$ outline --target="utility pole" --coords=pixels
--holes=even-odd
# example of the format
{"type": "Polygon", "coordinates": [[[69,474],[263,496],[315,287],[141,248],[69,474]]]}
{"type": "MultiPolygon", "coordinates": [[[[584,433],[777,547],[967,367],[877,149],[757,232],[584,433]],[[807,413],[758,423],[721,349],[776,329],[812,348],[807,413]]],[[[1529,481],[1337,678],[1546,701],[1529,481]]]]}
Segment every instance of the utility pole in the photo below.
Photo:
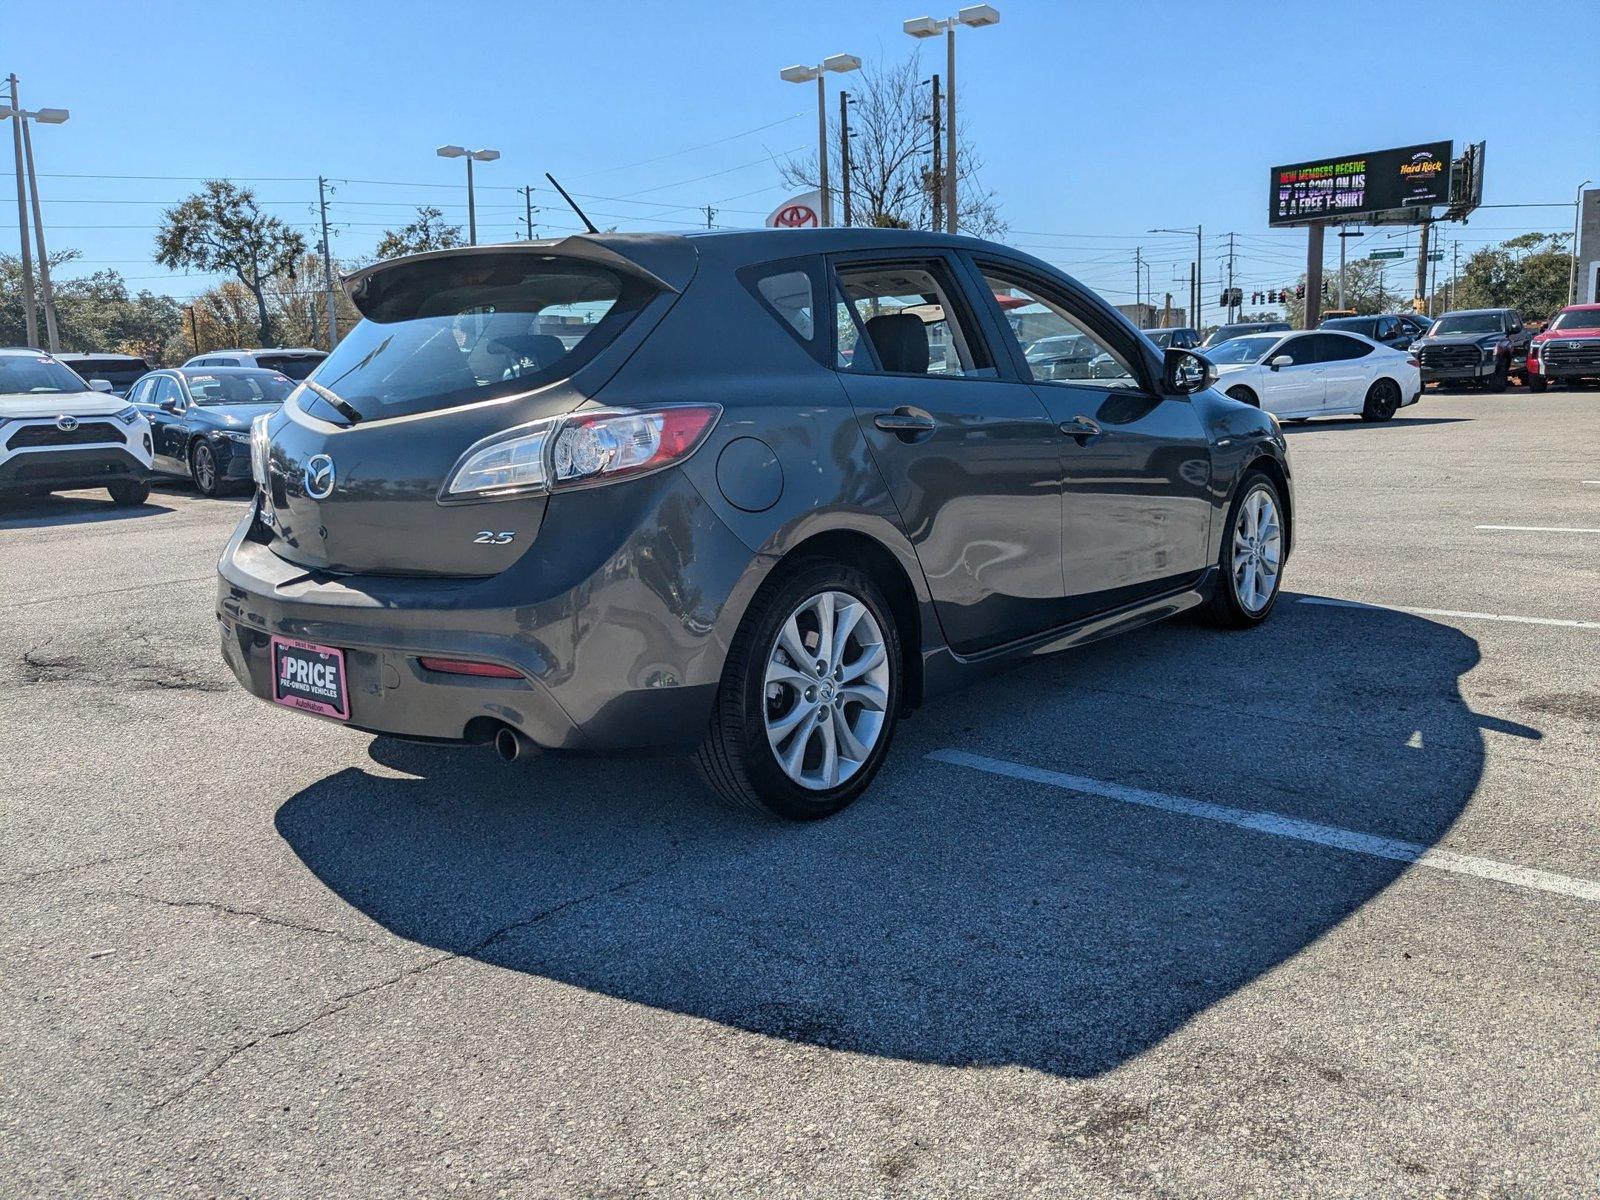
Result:
{"type": "Polygon", "coordinates": [[[941,228],[944,188],[941,153],[942,112],[940,76],[936,73],[931,76],[932,109],[931,113],[932,133],[932,172],[930,184],[931,196],[931,228],[936,231],[941,228]]]}
{"type": "Polygon", "coordinates": [[[193,354],[200,355],[200,348],[198,338],[194,308],[192,302],[187,308],[188,321],[190,330],[193,349],[193,354]]]}
{"type": "Polygon", "coordinates": [[[946,185],[945,210],[947,232],[954,234],[958,231],[958,187],[956,85],[955,57],[956,53],[956,21],[949,21],[946,30],[947,41],[946,100],[946,165],[945,169],[946,185]]]}
{"type": "Polygon", "coordinates": [[[60,351],[55,309],[37,180],[31,143],[31,134],[26,117],[14,108],[12,118],[21,125],[29,189],[31,195],[32,215],[37,246],[43,307],[46,327],[47,347],[52,354],[60,351]]]}
{"type": "Polygon", "coordinates": [[[1339,239],[1340,259],[1338,281],[1338,307],[1342,310],[1346,308],[1346,295],[1345,291],[1346,277],[1346,246],[1347,230],[1345,225],[1341,223],[1338,235],[1339,239]]]}
{"type": "Polygon", "coordinates": [[[1427,293],[1427,316],[1433,317],[1434,299],[1437,289],[1437,258],[1443,255],[1436,256],[1430,252],[1429,263],[1430,280],[1427,293]]]}
{"type": "Polygon", "coordinates": [[[1188,323],[1191,327],[1197,330],[1201,328],[1198,303],[1199,291],[1199,283],[1196,268],[1197,264],[1190,263],[1190,282],[1191,306],[1188,323]]]}
{"type": "Polygon", "coordinates": [[[840,102],[840,132],[842,223],[848,228],[852,223],[850,140],[852,136],[849,125],[849,106],[851,102],[848,91],[841,89],[839,98],[840,102]]]}
{"type": "Polygon", "coordinates": [[[706,227],[708,230],[712,229],[714,216],[717,211],[709,204],[703,207],[706,215],[706,227]]]}
{"type": "MultiPolygon", "coordinates": [[[[15,163],[22,285],[27,344],[32,348],[39,345],[37,316],[27,208],[22,125],[24,119],[14,115],[12,128],[15,163]]],[[[10,95],[10,106],[14,113],[21,113],[18,95],[18,77],[13,73],[8,76],[10,95]]]]}
{"type": "Polygon", "coordinates": [[[1235,260],[1235,234],[1231,231],[1228,235],[1229,241],[1227,272],[1227,292],[1226,296],[1227,314],[1227,323],[1234,323],[1234,308],[1233,295],[1235,260]]]}
{"type": "Polygon", "coordinates": [[[535,240],[534,233],[533,213],[534,209],[531,203],[532,186],[525,185],[521,190],[525,201],[525,217],[527,237],[528,242],[535,240]]]}
{"type": "Polygon", "coordinates": [[[1142,247],[1136,247],[1135,254],[1136,310],[1140,315],[1138,323],[1140,328],[1145,327],[1142,315],[1142,247]]]}
{"type": "Polygon", "coordinates": [[[326,313],[329,353],[338,342],[338,332],[336,310],[336,297],[332,275],[326,195],[327,180],[319,175],[318,179],[322,253],[326,299],[326,313]]]}
{"type": "MultiPolygon", "coordinates": [[[[1419,301],[1424,300],[1426,294],[1428,258],[1432,220],[1421,221],[1419,238],[1418,259],[1415,298],[1419,301]]],[[[1415,304],[1412,311],[1421,311],[1415,304]]]]}
{"type": "Polygon", "coordinates": [[[1456,304],[1456,294],[1458,274],[1458,262],[1459,240],[1452,240],[1452,267],[1449,291],[1449,307],[1454,310],[1456,304]]]}

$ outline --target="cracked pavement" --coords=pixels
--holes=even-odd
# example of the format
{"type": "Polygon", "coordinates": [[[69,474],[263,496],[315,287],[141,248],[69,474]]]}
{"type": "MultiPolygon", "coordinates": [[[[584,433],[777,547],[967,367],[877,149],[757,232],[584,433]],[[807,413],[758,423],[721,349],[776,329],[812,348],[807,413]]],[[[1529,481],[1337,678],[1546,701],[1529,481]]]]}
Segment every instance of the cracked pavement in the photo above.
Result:
{"type": "Polygon", "coordinates": [[[1570,620],[1600,620],[1600,540],[1475,531],[1475,524],[1593,527],[1600,421],[1591,392],[1430,396],[1384,428],[1336,421],[1291,429],[1300,520],[1285,600],[1267,627],[1241,639],[1177,622],[1021,668],[916,715],[866,800],[818,827],[777,826],[714,805],[685,761],[546,757],[524,771],[480,753],[379,740],[256,702],[236,689],[216,650],[210,568],[243,505],[165,485],[136,513],[85,493],[0,508],[0,951],[0,1190],[6,1195],[416,1195],[458,1190],[505,1196],[1539,1196],[1589,1194],[1600,1176],[1600,906],[1564,896],[1420,869],[929,761],[942,747],[1428,845],[1586,879],[1600,877],[1600,631],[1302,605],[1297,595],[1570,620]]]}

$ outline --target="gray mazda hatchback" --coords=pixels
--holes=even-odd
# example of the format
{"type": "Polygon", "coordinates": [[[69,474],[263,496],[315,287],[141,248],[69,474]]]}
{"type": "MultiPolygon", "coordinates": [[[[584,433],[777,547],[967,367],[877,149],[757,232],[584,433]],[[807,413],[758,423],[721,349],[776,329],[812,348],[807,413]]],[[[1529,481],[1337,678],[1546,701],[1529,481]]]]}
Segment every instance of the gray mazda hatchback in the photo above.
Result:
{"type": "Polygon", "coordinates": [[[1193,351],[1160,351],[1100,297],[1043,262],[987,241],[908,230],[826,229],[671,235],[603,234],[435,252],[375,264],[344,281],[363,320],[251,436],[255,500],[221,556],[218,607],[223,655],[242,684],[262,699],[385,736],[492,745],[508,760],[547,750],[693,750],[710,785],[727,797],[786,818],[826,817],[861,794],[882,764],[901,715],[998,666],[1197,609],[1224,627],[1250,628],[1272,612],[1290,549],[1293,507],[1287,446],[1272,416],[1214,392],[1215,371],[1193,351]],[[1100,369],[1081,378],[1034,372],[1029,346],[1063,336],[1092,343],[1100,369]]]}

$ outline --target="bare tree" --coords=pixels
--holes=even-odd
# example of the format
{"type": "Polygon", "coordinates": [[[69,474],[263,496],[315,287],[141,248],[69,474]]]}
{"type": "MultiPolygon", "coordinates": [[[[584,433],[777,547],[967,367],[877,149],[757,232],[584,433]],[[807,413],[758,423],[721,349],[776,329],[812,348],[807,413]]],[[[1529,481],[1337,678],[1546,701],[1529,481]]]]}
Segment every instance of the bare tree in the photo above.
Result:
{"type": "MultiPolygon", "coordinates": [[[[922,86],[922,73],[916,52],[901,62],[868,66],[853,78],[850,125],[852,130],[850,186],[853,225],[925,229],[931,226],[934,187],[931,166],[933,136],[928,89],[922,86]]],[[[994,236],[1006,230],[994,194],[976,182],[983,161],[970,150],[964,122],[958,129],[958,217],[961,230],[980,236],[994,236]]],[[[784,162],[780,167],[784,183],[798,187],[818,187],[818,174],[816,153],[784,162]]],[[[831,181],[843,180],[837,127],[830,125],[829,166],[831,181]]]]}

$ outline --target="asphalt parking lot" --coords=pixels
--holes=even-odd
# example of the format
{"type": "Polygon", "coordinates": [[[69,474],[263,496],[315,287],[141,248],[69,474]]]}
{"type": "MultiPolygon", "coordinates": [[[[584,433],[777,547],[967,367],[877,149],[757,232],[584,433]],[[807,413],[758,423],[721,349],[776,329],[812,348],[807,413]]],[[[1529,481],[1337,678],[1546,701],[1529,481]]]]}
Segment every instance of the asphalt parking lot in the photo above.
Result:
{"type": "Polygon", "coordinates": [[[1429,395],[1384,427],[1343,420],[1292,427],[1299,539],[1275,618],[1245,636],[1175,622],[1020,669],[916,715],[866,799],[817,827],[781,826],[715,806],[686,762],[547,758],[522,771],[488,754],[378,740],[254,701],[236,687],[216,648],[212,563],[245,504],[163,484],[143,510],[115,510],[100,492],[12,504],[0,513],[0,867],[4,968],[0,983],[0,1189],[7,1195],[604,1195],[1594,1195],[1600,1163],[1600,392],[1429,395]]]}

